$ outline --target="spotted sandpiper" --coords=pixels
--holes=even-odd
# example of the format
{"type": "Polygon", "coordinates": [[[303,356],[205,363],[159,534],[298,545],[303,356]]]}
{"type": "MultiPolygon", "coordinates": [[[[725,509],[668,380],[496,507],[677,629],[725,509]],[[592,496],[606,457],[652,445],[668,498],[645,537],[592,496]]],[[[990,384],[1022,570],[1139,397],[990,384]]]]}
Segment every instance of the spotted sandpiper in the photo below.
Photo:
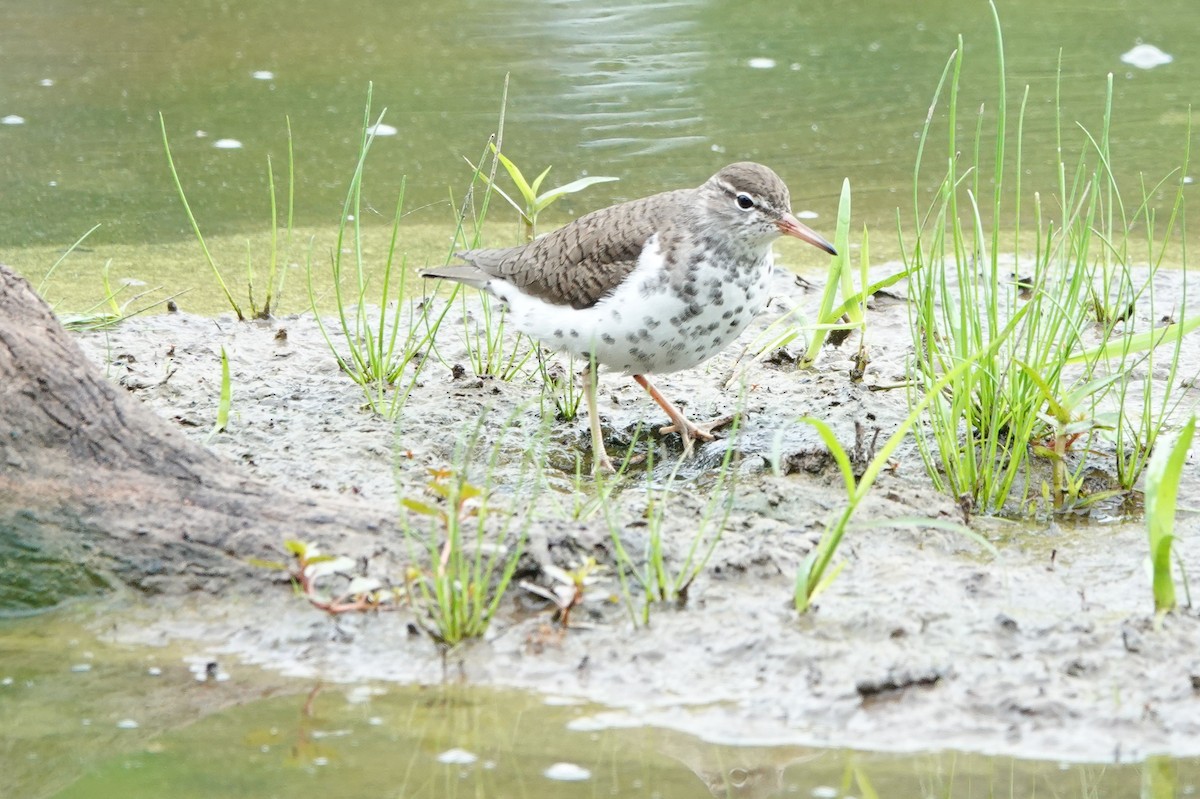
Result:
{"type": "Polygon", "coordinates": [[[584,376],[596,471],[613,469],[604,446],[596,406],[596,365],[628,374],[651,394],[672,422],[661,433],[679,432],[688,455],[694,439],[712,440],[711,425],[695,425],[648,380],[646,374],[678,371],[698,365],[730,344],[752,320],[766,300],[773,261],[772,242],[787,234],[836,255],[834,247],[792,215],[788,187],[774,171],[758,163],[740,162],[725,167],[697,188],[669,191],[595,211],[526,245],[502,249],[476,249],[458,255],[466,264],[424,270],[423,277],[447,279],[482,289],[503,302],[512,327],[555,349],[576,355],[590,362],[584,376]]]}

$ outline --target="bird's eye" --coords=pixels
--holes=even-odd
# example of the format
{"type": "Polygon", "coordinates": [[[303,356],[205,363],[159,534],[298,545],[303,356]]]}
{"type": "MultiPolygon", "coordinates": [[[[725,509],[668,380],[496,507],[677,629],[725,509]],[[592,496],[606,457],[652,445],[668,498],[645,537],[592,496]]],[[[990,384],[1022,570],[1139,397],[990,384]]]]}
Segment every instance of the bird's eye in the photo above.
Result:
{"type": "Polygon", "coordinates": [[[739,193],[736,197],[736,202],[741,209],[747,210],[752,208],[756,205],[754,200],[748,193],[739,193]]]}

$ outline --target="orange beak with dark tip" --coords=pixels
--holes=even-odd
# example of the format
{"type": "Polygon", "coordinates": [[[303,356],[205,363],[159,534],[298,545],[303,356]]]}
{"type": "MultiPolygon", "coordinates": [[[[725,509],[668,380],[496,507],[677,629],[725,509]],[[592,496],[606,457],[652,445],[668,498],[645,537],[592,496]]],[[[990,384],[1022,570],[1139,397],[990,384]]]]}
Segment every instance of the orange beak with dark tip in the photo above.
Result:
{"type": "Polygon", "coordinates": [[[819,248],[834,256],[838,255],[835,248],[822,237],[808,227],[799,222],[792,213],[785,213],[776,223],[781,234],[794,237],[819,248]]]}

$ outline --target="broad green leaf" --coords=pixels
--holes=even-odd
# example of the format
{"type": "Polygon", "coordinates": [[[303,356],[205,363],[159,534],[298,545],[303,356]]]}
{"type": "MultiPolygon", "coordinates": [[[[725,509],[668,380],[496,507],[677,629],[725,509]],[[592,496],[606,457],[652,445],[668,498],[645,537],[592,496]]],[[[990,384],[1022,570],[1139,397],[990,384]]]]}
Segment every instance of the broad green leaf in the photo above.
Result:
{"type": "Polygon", "coordinates": [[[1145,506],[1150,550],[1153,567],[1153,587],[1156,609],[1162,613],[1175,607],[1174,588],[1171,575],[1171,544],[1174,538],[1174,523],[1179,483],[1195,430],[1196,417],[1192,416],[1185,424],[1173,446],[1156,446],[1146,470],[1145,506]]]}
{"type": "Polygon", "coordinates": [[[561,197],[570,194],[578,192],[592,185],[600,183],[618,181],[616,177],[591,176],[585,177],[548,191],[539,197],[533,207],[539,212],[547,207],[561,197]]]}
{"type": "Polygon", "coordinates": [[[515,164],[496,148],[493,143],[492,150],[502,165],[506,170],[526,202],[526,207],[533,207],[536,196],[520,170],[515,164]]]}
{"type": "Polygon", "coordinates": [[[1174,539],[1174,535],[1166,535],[1158,541],[1152,552],[1153,578],[1153,593],[1156,612],[1167,612],[1173,610],[1176,606],[1175,590],[1171,573],[1171,549],[1174,539]]]}
{"type": "Polygon", "coordinates": [[[1122,371],[1108,376],[1097,378],[1073,389],[1065,396],[1064,403],[1067,407],[1074,408],[1087,397],[1099,392],[1110,385],[1127,377],[1126,373],[1122,371]]]}
{"type": "MultiPolygon", "coordinates": [[[[499,186],[489,179],[488,175],[470,162],[470,160],[464,157],[464,160],[468,163],[483,182],[488,185],[516,210],[522,217],[526,217],[526,211],[524,207],[510,196],[499,186]]],[[[452,200],[451,205],[456,207],[456,203],[452,200]]]]}
{"type": "Polygon", "coordinates": [[[423,502],[409,498],[405,498],[400,501],[402,506],[414,512],[428,516],[435,517],[440,515],[440,511],[429,505],[423,502]]]}
{"type": "Polygon", "coordinates": [[[1188,334],[1200,326],[1200,314],[1181,323],[1175,323],[1126,337],[1122,336],[1106,344],[1085,351],[1067,359],[1066,364],[1075,364],[1089,362],[1098,358],[1108,359],[1114,357],[1120,357],[1126,354],[1153,349],[1169,338],[1188,334]]]}
{"type": "Polygon", "coordinates": [[[550,171],[552,167],[548,165],[543,172],[535,179],[531,185],[532,194],[536,197],[537,194],[543,181],[550,171]]]}
{"type": "MultiPolygon", "coordinates": [[[[289,539],[284,542],[284,546],[287,551],[299,557],[303,557],[308,553],[310,546],[304,542],[297,540],[289,539]]],[[[316,551],[314,546],[313,551],[316,551]]]]}
{"type": "Polygon", "coordinates": [[[256,558],[250,558],[246,561],[252,566],[274,570],[285,570],[288,568],[287,564],[277,561],[272,561],[256,558]]]}
{"type": "Polygon", "coordinates": [[[865,292],[860,292],[848,298],[829,314],[834,318],[839,318],[853,306],[865,302],[865,298],[872,296],[879,291],[892,286],[904,279],[910,277],[913,272],[906,270],[884,278],[871,284],[865,292]]]}

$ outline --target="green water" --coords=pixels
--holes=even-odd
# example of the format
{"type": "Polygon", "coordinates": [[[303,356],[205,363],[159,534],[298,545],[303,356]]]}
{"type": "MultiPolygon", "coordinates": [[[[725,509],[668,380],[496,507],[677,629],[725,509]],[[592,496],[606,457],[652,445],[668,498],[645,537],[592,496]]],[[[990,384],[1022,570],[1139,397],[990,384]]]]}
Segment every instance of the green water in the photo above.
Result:
{"type": "MultiPolygon", "coordinates": [[[[296,224],[319,234],[335,225],[355,158],[367,83],[397,134],[376,141],[365,196],[370,220],[389,218],[402,174],[409,178],[406,250],[422,263],[444,257],[452,227],[449,193],[462,194],[470,174],[463,157],[476,159],[496,125],[504,75],[512,75],[503,148],[530,172],[552,163],[551,184],[594,173],[620,177],[557,205],[552,222],[616,201],[671,187],[695,185],[725,163],[749,157],[773,165],[792,186],[795,209],[818,214],[809,224],[830,233],[842,178],[855,186],[855,220],[873,229],[873,251],[895,254],[895,209],[909,213],[916,138],[944,63],[962,33],[968,60],[962,108],[995,98],[996,48],[990,13],[982,2],[800,4],[518,2],[499,4],[465,0],[400,4],[368,0],[349,6],[331,1],[158,3],[2,0],[0,117],[21,117],[23,124],[0,124],[0,259],[35,277],[43,274],[58,252],[95,224],[102,225],[86,243],[83,272],[65,273],[58,289],[71,297],[79,278],[98,294],[95,273],[111,257],[115,276],[202,292],[194,307],[220,308],[168,175],[157,123],[161,111],[190,200],[208,236],[233,235],[226,263],[235,274],[245,259],[243,235],[264,232],[269,217],[265,159],[272,156],[281,193],[285,191],[287,117],[295,134],[296,224]],[[239,141],[240,150],[214,147],[221,138],[239,141]]],[[[1053,101],[1060,49],[1067,160],[1086,141],[1072,121],[1099,129],[1106,74],[1115,72],[1114,151],[1118,170],[1133,187],[1140,172],[1155,182],[1181,164],[1187,140],[1187,108],[1200,100],[1200,60],[1188,57],[1200,9],[1189,0],[1048,3],[1016,0],[1002,3],[1013,120],[1024,84],[1031,85],[1026,133],[1027,188],[1050,196],[1054,145],[1053,101]],[[1176,57],[1173,63],[1144,71],[1119,60],[1141,39],[1176,57]]],[[[785,257],[803,263],[810,255],[797,248],[785,257]]],[[[491,242],[510,243],[507,223],[491,242]]]]}
{"type": "Polygon", "coordinates": [[[868,796],[867,785],[883,797],[1020,797],[1187,796],[1200,784],[1200,762],[1161,759],[1121,766],[1079,765],[987,757],[952,752],[898,755],[780,746],[736,746],[705,743],[680,732],[650,728],[607,728],[596,722],[603,708],[512,692],[479,690],[464,686],[336,685],[286,678],[230,662],[219,663],[220,680],[198,681],[195,674],[205,664],[199,650],[180,644],[158,648],[121,647],[98,641],[90,629],[103,629],[104,609],[75,609],[33,619],[0,621],[0,796],[26,799],[37,797],[372,797],[699,797],[868,796]],[[564,781],[547,775],[554,764],[569,764],[579,781],[564,781]]]}

